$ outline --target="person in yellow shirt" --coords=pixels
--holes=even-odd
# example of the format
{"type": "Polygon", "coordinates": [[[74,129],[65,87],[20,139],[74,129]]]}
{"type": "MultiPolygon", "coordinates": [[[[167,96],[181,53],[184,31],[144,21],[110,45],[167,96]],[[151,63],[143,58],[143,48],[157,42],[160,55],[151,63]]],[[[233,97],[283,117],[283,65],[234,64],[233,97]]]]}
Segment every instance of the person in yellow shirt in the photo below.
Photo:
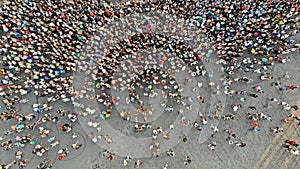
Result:
{"type": "Polygon", "coordinates": [[[77,141],[75,144],[74,142],[71,146],[72,148],[77,150],[83,145],[81,144],[77,145],[78,143],[77,141]]]}

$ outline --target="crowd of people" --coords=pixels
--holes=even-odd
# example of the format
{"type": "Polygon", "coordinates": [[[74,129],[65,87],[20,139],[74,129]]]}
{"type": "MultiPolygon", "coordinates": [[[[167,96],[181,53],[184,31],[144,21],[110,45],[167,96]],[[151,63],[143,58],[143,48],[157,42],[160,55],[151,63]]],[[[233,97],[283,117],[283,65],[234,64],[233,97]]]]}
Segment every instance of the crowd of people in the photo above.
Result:
{"type": "MultiPolygon", "coordinates": [[[[284,55],[293,52],[300,52],[300,43],[290,38],[300,32],[299,1],[295,0],[281,1],[258,1],[250,0],[238,1],[218,0],[189,1],[155,0],[147,2],[109,2],[93,0],[81,1],[57,0],[51,1],[7,0],[2,2],[0,9],[1,38],[0,48],[2,69],[0,69],[1,78],[0,95],[6,110],[1,113],[1,121],[14,121],[10,131],[5,131],[1,145],[6,151],[15,146],[23,148],[26,143],[33,143],[34,147],[33,153],[40,157],[52,147],[58,144],[49,129],[40,126],[45,123],[59,123],[59,118],[66,117],[71,122],[58,125],[60,130],[68,133],[72,131],[72,123],[77,122],[77,115],[95,114],[98,110],[79,104],[81,98],[96,99],[103,109],[99,116],[103,119],[108,119],[114,111],[113,107],[120,104],[122,98],[111,93],[112,89],[119,92],[130,91],[125,104],[134,104],[139,108],[134,112],[128,112],[122,114],[123,118],[134,123],[133,127],[142,120],[145,124],[156,110],[152,107],[147,107],[144,101],[146,97],[157,97],[156,88],[163,89],[162,97],[166,99],[173,100],[174,104],[161,103],[166,112],[173,112],[175,105],[182,105],[192,111],[192,98],[181,94],[182,88],[186,83],[193,81],[192,77],[211,77],[216,72],[209,72],[202,63],[210,60],[210,54],[205,51],[211,46],[220,59],[216,62],[223,64],[222,70],[226,72],[226,76],[219,80],[221,85],[229,96],[242,96],[241,103],[232,105],[233,111],[238,111],[249,97],[258,98],[263,92],[260,86],[254,86],[252,94],[241,91],[235,91],[229,87],[235,82],[243,82],[250,83],[254,80],[245,77],[236,80],[232,76],[238,71],[259,73],[261,80],[273,80],[273,74],[267,67],[288,62],[292,59],[284,55]],[[194,38],[208,39],[209,43],[197,44],[185,44],[183,40],[171,38],[190,30],[182,26],[182,23],[192,23],[202,34],[194,38]],[[47,99],[48,104],[33,104],[31,113],[16,109],[16,103],[27,103],[25,96],[30,93],[47,99]],[[149,20],[143,21],[139,15],[156,12],[167,16],[176,16],[179,20],[174,23],[170,22],[154,25],[149,20]],[[55,115],[50,105],[58,100],[71,103],[83,110],[80,114],[59,110],[60,117],[55,115]],[[49,139],[49,145],[40,145],[34,136],[22,136],[23,131],[39,129],[40,137],[49,139]],[[73,72],[83,73],[88,77],[84,78],[84,86],[78,90],[74,89],[74,80],[73,72]],[[142,32],[128,32],[125,28],[105,26],[115,22],[119,22],[125,25],[135,25],[135,29],[142,32]],[[175,75],[180,71],[188,71],[189,76],[183,84],[177,83],[175,75]],[[6,139],[13,131],[19,135],[14,141],[6,139]],[[95,91],[95,96],[91,95],[95,91]]],[[[271,117],[255,111],[246,114],[247,119],[251,120],[252,130],[259,131],[259,120],[271,121],[271,117]]],[[[190,123],[185,119],[184,112],[179,110],[183,123],[194,126],[201,132],[202,126],[207,124],[208,117],[199,115],[200,122],[190,123]]],[[[16,163],[21,169],[28,163],[23,159],[21,151],[16,154],[16,161],[1,167],[8,168],[16,163]]],[[[297,83],[285,86],[272,82],[280,91],[297,90],[297,83]]],[[[227,140],[230,144],[234,143],[239,147],[245,147],[246,143],[233,140],[232,132],[225,130],[230,136],[227,140]]],[[[151,149],[154,156],[159,156],[160,143],[154,142],[151,149]]],[[[68,148],[62,148],[59,152],[57,157],[61,160],[69,154],[68,148]]],[[[211,126],[213,139],[218,130],[217,126],[211,126]]],[[[286,103],[281,103],[284,109],[289,111],[292,107],[286,103]]],[[[207,146],[213,151],[218,146],[213,142],[207,146]]],[[[191,158],[186,156],[183,163],[187,165],[191,163],[191,158]]],[[[234,115],[221,117],[225,120],[234,120],[234,115]]],[[[99,132],[102,132],[97,123],[91,123],[99,132]]],[[[204,103],[204,96],[198,96],[200,104],[204,103]]],[[[271,128],[275,133],[282,130],[279,128],[271,128]]],[[[82,146],[74,143],[73,148],[78,149],[82,146]]],[[[287,73],[283,78],[289,78],[287,73]]],[[[197,84],[201,89],[202,83],[197,84]]],[[[90,138],[97,138],[91,134],[90,138]]],[[[137,130],[143,129],[138,126],[137,130]]]]}
{"type": "MultiPolygon", "coordinates": [[[[11,164],[18,164],[20,169],[27,165],[28,159],[24,159],[23,156],[24,153],[23,148],[26,146],[33,146],[32,154],[42,158],[49,150],[57,148],[60,143],[56,135],[55,130],[56,125],[62,132],[69,133],[72,129],[71,125],[68,122],[62,125],[58,125],[59,121],[65,116],[67,116],[70,123],[73,123],[77,121],[77,116],[64,109],[60,109],[57,111],[58,117],[53,112],[49,113],[44,113],[42,117],[39,113],[35,115],[33,113],[29,113],[24,115],[19,110],[13,111],[12,110],[1,113],[1,117],[2,121],[7,123],[12,122],[13,124],[10,129],[4,132],[4,137],[1,136],[1,140],[7,140],[0,143],[4,151],[11,151],[15,146],[18,150],[16,153],[16,160],[9,164],[4,164],[1,166],[4,168],[8,168],[12,166],[11,164]],[[45,125],[51,123],[50,126],[55,126],[50,128],[45,125]],[[46,143],[41,140],[46,139],[46,143]],[[35,131],[38,131],[38,135],[35,131]],[[15,122],[18,123],[14,125],[15,122]]],[[[82,145],[77,141],[71,145],[71,148],[78,150],[82,145]]],[[[57,159],[62,160],[68,153],[59,153],[63,150],[59,150],[57,154],[60,154],[57,159]]],[[[48,160],[47,164],[40,165],[45,168],[51,168],[52,164],[48,160]]],[[[72,133],[72,138],[75,139],[74,135],[77,133],[72,133]]]]}

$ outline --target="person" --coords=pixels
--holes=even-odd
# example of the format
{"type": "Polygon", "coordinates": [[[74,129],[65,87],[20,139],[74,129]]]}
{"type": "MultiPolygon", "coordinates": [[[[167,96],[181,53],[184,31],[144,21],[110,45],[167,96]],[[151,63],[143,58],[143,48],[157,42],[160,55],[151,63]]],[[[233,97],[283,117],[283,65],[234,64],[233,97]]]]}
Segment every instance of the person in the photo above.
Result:
{"type": "Polygon", "coordinates": [[[209,150],[213,150],[211,151],[215,150],[216,146],[216,143],[214,142],[211,143],[207,146],[211,149],[209,150]]]}
{"type": "Polygon", "coordinates": [[[135,166],[133,167],[137,168],[144,165],[144,161],[139,159],[136,161],[135,162],[135,166]]]}
{"type": "Polygon", "coordinates": [[[183,142],[187,142],[188,138],[187,140],[187,136],[183,136],[182,140],[183,142]]]}
{"type": "Polygon", "coordinates": [[[21,160],[21,162],[19,164],[19,168],[23,168],[27,166],[27,160],[21,160]]]}
{"type": "Polygon", "coordinates": [[[77,133],[73,132],[71,135],[71,138],[74,139],[78,137],[77,133]]]}
{"type": "Polygon", "coordinates": [[[59,156],[58,157],[59,160],[61,160],[66,157],[69,153],[68,148],[62,148],[64,149],[60,149],[58,152],[59,156]]]}
{"type": "Polygon", "coordinates": [[[286,87],[289,88],[287,89],[293,90],[298,88],[298,86],[295,86],[291,85],[286,87]]]}
{"type": "Polygon", "coordinates": [[[71,146],[73,149],[79,150],[78,149],[83,145],[81,144],[78,145],[78,142],[73,143],[71,146]]]}
{"type": "Polygon", "coordinates": [[[275,133],[283,132],[285,130],[281,127],[270,127],[271,130],[275,133]]]}
{"type": "Polygon", "coordinates": [[[184,165],[186,165],[190,164],[192,160],[191,159],[190,157],[186,155],[183,160],[184,161],[184,165]]]}
{"type": "Polygon", "coordinates": [[[130,161],[131,161],[131,157],[128,156],[127,155],[123,161],[123,165],[126,166],[127,166],[130,161]]]}
{"type": "Polygon", "coordinates": [[[69,114],[67,115],[70,121],[74,123],[75,122],[77,121],[77,114],[73,113],[71,114],[69,114]]]}
{"type": "MultiPolygon", "coordinates": [[[[122,56],[126,57],[129,54],[134,53],[141,49],[166,47],[167,55],[157,59],[150,59],[151,63],[158,62],[157,67],[164,68],[172,50],[184,54],[179,58],[190,65],[199,64],[198,60],[209,60],[212,51],[200,56],[193,52],[189,53],[188,48],[177,41],[173,41],[162,35],[152,33],[138,34],[118,43],[116,42],[105,49],[101,49],[95,60],[100,66],[91,64],[86,53],[82,51],[90,36],[118,18],[123,18],[125,23],[131,23],[131,17],[124,17],[136,13],[155,11],[161,12],[166,15],[173,15],[182,17],[184,21],[189,21],[202,31],[218,54],[225,71],[229,76],[223,86],[227,91],[232,83],[230,77],[240,70],[246,73],[262,65],[261,71],[265,70],[275,62],[282,64],[292,60],[288,57],[280,56],[289,52],[294,40],[289,40],[294,33],[299,33],[298,4],[285,1],[280,1],[272,3],[261,1],[250,2],[214,1],[210,3],[194,1],[179,1],[175,3],[171,1],[156,1],[149,3],[134,3],[130,2],[113,4],[105,2],[96,5],[88,1],[71,1],[55,4],[42,1],[27,1],[23,3],[13,2],[4,4],[3,22],[0,23],[3,33],[0,51],[4,61],[3,66],[9,67],[0,70],[1,76],[2,90],[7,93],[0,93],[6,98],[5,103],[7,111],[15,108],[14,101],[7,99],[12,92],[8,90],[14,89],[13,93],[23,96],[32,93],[39,97],[47,97],[51,102],[59,100],[65,102],[69,102],[74,94],[73,87],[73,77],[68,74],[74,71],[83,72],[87,75],[96,75],[91,79],[100,82],[96,84],[96,90],[102,90],[97,97],[98,102],[109,110],[102,114],[104,119],[110,116],[112,106],[119,103],[107,90],[111,89],[110,81],[112,80],[114,67],[118,67],[122,56]],[[263,60],[257,59],[263,56],[274,55],[274,61],[263,60]],[[240,62],[244,52],[248,52],[252,56],[240,62]],[[21,71],[28,76],[22,77],[18,76],[21,71]],[[20,86],[15,83],[23,80],[20,86]],[[70,12],[65,13],[66,6],[70,12]],[[97,69],[95,73],[89,69],[97,69]],[[82,10],[83,6],[89,10],[82,10]],[[153,43],[145,39],[152,39],[153,43]],[[257,23],[256,18],[262,21],[257,23]],[[77,11],[82,11],[80,16],[77,11]],[[280,17],[274,16],[280,13],[280,17]],[[19,13],[14,11],[20,9],[19,13]],[[75,68],[78,63],[78,69],[75,68]]],[[[140,104],[143,103],[137,91],[138,87],[143,87],[139,81],[147,81],[158,69],[153,67],[153,74],[142,70],[137,77],[131,81],[132,73],[125,74],[124,78],[130,81],[122,80],[115,87],[121,90],[127,89],[128,82],[134,84],[130,90],[131,95],[129,102],[140,104]]],[[[201,67],[196,68],[191,72],[192,76],[209,74],[210,79],[213,75],[201,67]]],[[[89,87],[85,87],[73,97],[91,99],[88,93],[89,87]]],[[[37,104],[32,108],[39,114],[52,109],[48,105],[41,107],[37,104]]],[[[160,81],[157,78],[155,85],[168,89],[167,80],[160,81]]],[[[272,73],[261,73],[261,80],[269,80],[273,79],[272,73]]],[[[70,132],[73,128],[69,125],[63,125],[59,128],[65,132],[70,132]]],[[[162,72],[161,77],[165,79],[169,78],[172,71],[162,72]]],[[[99,39],[105,39],[109,41],[115,37],[100,34],[99,39]]],[[[165,30],[170,34],[176,35],[181,32],[176,31],[177,27],[175,31],[165,30]]],[[[89,110],[81,115],[95,114],[95,110],[89,110]]],[[[126,70],[143,68],[142,65],[131,67],[126,70]]],[[[75,100],[73,104],[84,110],[84,105],[77,104],[75,100]]],[[[178,92],[183,90],[179,85],[175,85],[178,92]]],[[[115,31],[112,27],[111,32],[123,33],[122,30],[115,31]]],[[[178,104],[186,104],[179,97],[178,104]]],[[[38,125],[47,121],[41,120],[34,124],[38,125]]],[[[202,124],[208,124],[207,120],[203,117],[202,124]]],[[[240,81],[250,82],[249,79],[244,78],[240,81]]],[[[23,132],[22,127],[14,131],[23,132]]],[[[203,47],[207,48],[211,44],[206,43],[203,47]]],[[[228,90],[230,96],[235,92],[228,90]]],[[[71,122],[77,118],[70,117],[71,122]]],[[[7,120],[13,117],[2,117],[7,120]]],[[[135,56],[137,61],[142,59],[135,56]]],[[[184,115],[181,121],[185,122],[184,115]]],[[[287,105],[286,110],[291,109],[287,105]]],[[[68,113],[63,113],[64,117],[68,113]]],[[[171,108],[167,107],[170,112],[171,108]]],[[[127,66],[119,66],[123,68],[127,66]]],[[[199,87],[203,85],[199,83],[199,87]]],[[[190,109],[189,105],[185,105],[190,109]]]]}
{"type": "Polygon", "coordinates": [[[245,147],[246,145],[246,143],[242,142],[238,142],[237,141],[236,146],[241,147],[245,147]]]}
{"type": "Polygon", "coordinates": [[[67,133],[71,131],[72,129],[72,127],[68,124],[63,124],[65,125],[60,125],[59,128],[60,130],[67,133]]]}
{"type": "Polygon", "coordinates": [[[51,136],[48,140],[49,143],[52,143],[55,139],[56,137],[54,135],[52,138],[51,136]]]}
{"type": "Polygon", "coordinates": [[[175,156],[175,152],[171,149],[168,149],[170,150],[166,150],[168,151],[166,152],[168,156],[174,157],[175,156]]]}
{"type": "Polygon", "coordinates": [[[110,153],[107,157],[107,159],[111,161],[112,159],[113,161],[113,155],[111,154],[110,153]]]}

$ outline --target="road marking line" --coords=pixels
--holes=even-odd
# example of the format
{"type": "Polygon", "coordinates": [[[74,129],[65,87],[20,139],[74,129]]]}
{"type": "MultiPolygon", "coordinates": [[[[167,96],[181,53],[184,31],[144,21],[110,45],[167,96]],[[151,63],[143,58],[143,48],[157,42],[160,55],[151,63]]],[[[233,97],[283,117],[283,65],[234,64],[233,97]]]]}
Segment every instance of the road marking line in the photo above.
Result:
{"type": "MultiPolygon", "coordinates": [[[[261,168],[261,169],[265,169],[267,168],[274,157],[274,156],[280,149],[282,145],[282,144],[280,141],[277,145],[276,143],[275,146],[273,150],[269,156],[268,155],[267,159],[263,160],[266,162],[264,162],[262,167],[261,168]]],[[[297,123],[294,120],[291,125],[289,127],[288,131],[282,135],[281,139],[287,139],[296,132],[293,130],[294,126],[296,126],[297,123]]]]}
{"type": "MultiPolygon", "coordinates": [[[[260,158],[259,160],[254,167],[254,169],[260,169],[260,167],[262,163],[266,157],[269,153],[271,149],[272,147],[273,149],[274,144],[281,138],[283,134],[277,134],[271,142],[269,146],[266,149],[263,154],[260,158]]],[[[288,123],[284,123],[282,126],[284,129],[287,125],[289,128],[291,125],[291,124],[288,126],[288,123]]]]}
{"type": "MultiPolygon", "coordinates": [[[[272,141],[270,145],[264,153],[262,157],[264,158],[260,158],[259,162],[255,166],[256,169],[260,168],[264,169],[269,166],[269,164],[274,157],[275,153],[278,152],[278,151],[282,144],[281,143],[275,144],[275,142],[277,142],[279,138],[283,138],[288,139],[292,134],[296,134],[298,132],[294,132],[297,130],[297,120],[293,120],[287,128],[287,129],[284,130],[288,131],[284,133],[278,137],[276,136],[272,141]],[[266,158],[267,154],[269,154],[271,148],[273,147],[275,146],[274,150],[272,151],[270,155],[266,158]],[[262,162],[264,162],[262,165],[262,167],[260,167],[262,162]],[[293,131],[293,129],[295,126],[295,131],[293,131]]],[[[284,123],[282,126],[284,129],[288,123],[284,123]]],[[[299,100],[296,105],[299,107],[300,107],[300,100],[299,100]]],[[[297,115],[297,111],[292,110],[291,113],[295,114],[296,113],[297,115]]]]}

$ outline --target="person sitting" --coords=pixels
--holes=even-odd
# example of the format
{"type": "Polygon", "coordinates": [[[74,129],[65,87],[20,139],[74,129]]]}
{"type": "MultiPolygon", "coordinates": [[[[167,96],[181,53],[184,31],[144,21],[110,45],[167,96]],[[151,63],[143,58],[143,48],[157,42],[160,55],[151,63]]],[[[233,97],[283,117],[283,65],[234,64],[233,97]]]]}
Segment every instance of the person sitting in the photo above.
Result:
{"type": "Polygon", "coordinates": [[[281,127],[270,127],[271,130],[275,133],[283,132],[283,128],[281,127]]]}
{"type": "Polygon", "coordinates": [[[174,157],[175,156],[175,152],[171,149],[168,149],[170,150],[166,150],[168,151],[166,152],[168,156],[174,157]]]}
{"type": "Polygon", "coordinates": [[[241,147],[245,147],[246,145],[247,144],[243,142],[240,142],[236,143],[236,146],[241,147]]]}
{"type": "Polygon", "coordinates": [[[135,131],[138,132],[140,132],[144,130],[145,126],[144,124],[142,125],[135,124],[134,128],[135,126],[135,131]]]}

